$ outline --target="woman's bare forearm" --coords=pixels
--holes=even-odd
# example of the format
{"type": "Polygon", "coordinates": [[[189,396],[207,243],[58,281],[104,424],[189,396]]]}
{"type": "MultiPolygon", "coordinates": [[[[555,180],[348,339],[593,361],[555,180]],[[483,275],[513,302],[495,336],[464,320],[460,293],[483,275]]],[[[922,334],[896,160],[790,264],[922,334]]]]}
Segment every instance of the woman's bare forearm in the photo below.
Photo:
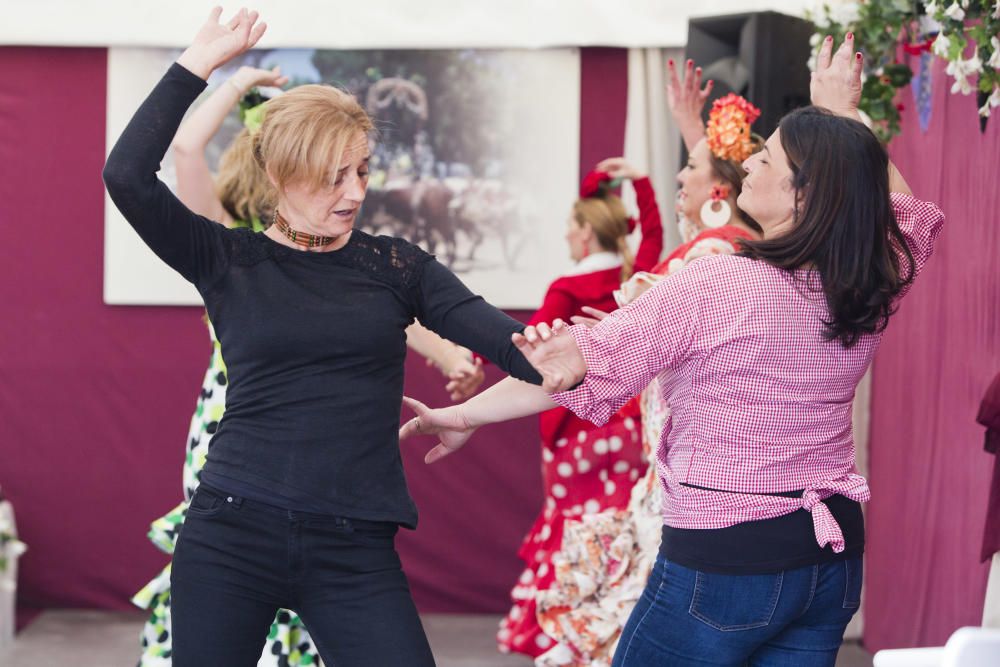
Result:
{"type": "Polygon", "coordinates": [[[508,377],[467,401],[459,406],[468,425],[474,428],[489,424],[507,421],[536,414],[557,406],[546,391],[539,386],[508,377]]]}

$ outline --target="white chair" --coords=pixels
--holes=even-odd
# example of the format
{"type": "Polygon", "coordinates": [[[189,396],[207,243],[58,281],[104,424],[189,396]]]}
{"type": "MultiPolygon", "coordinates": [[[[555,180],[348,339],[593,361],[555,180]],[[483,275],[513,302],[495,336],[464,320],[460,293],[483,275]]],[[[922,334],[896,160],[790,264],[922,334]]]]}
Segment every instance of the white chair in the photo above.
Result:
{"type": "Polygon", "coordinates": [[[945,647],[881,650],[874,655],[874,667],[1000,667],[1000,630],[974,627],[964,627],[956,631],[949,639],[945,647]]]}

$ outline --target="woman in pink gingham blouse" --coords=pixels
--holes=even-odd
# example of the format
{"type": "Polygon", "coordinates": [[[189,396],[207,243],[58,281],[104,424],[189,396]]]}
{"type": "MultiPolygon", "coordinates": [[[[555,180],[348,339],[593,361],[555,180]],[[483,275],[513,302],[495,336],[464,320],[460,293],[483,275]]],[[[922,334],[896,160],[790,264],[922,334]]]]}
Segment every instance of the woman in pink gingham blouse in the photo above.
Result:
{"type": "Polygon", "coordinates": [[[872,133],[856,120],[862,62],[850,35],[834,56],[829,38],[823,45],[812,84],[813,106],[788,114],[760,152],[744,161],[748,174],[737,204],[763,227],[763,241],[746,242],[741,255],[700,258],[594,327],[532,326],[514,340],[546,380],[541,389],[508,379],[461,406],[435,411],[407,398],[417,414],[400,433],[438,433],[442,442],[426,456],[431,462],[461,447],[478,426],[535,412],[556,403],[600,424],[655,377],[673,414],[662,435],[655,459],[664,494],[661,552],[643,595],[622,632],[613,665],[833,665],[845,627],[860,605],[864,528],[859,503],[869,500],[868,484],[856,471],[850,412],[856,386],[869,366],[891,313],[933,251],[944,217],[936,205],[916,200],[872,133]]]}

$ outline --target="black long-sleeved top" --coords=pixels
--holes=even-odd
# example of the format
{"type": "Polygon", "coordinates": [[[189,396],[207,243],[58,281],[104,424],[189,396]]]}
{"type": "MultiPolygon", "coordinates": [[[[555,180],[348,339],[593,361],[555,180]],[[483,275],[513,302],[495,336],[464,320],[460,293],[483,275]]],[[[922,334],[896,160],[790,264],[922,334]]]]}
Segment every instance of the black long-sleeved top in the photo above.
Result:
{"type": "Polygon", "coordinates": [[[145,243],[164,261],[198,288],[222,345],[229,378],[226,411],[212,443],[204,471],[206,478],[260,491],[287,507],[415,527],[418,515],[406,487],[397,438],[404,375],[405,329],[416,318],[430,329],[485,356],[511,375],[538,384],[541,379],[510,341],[510,334],[524,327],[470,292],[454,275],[425,252],[404,240],[353,231],[345,247],[331,252],[302,252],[245,229],[228,229],[188,210],[155,175],[186,110],[207,84],[175,63],[136,112],[108,158],[103,177],[111,198],[145,243]]]}

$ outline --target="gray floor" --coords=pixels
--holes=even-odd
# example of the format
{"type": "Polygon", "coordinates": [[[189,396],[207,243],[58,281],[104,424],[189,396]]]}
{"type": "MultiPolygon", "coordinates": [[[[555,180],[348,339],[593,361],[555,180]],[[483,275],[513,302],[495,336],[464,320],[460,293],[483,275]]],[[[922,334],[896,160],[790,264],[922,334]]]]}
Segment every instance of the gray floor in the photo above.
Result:
{"type": "MultiPolygon", "coordinates": [[[[144,619],[142,615],[93,611],[64,610],[45,612],[19,635],[12,646],[0,652],[0,667],[132,667],[137,659],[138,637],[144,619]]],[[[531,661],[523,657],[501,655],[496,650],[493,638],[499,617],[471,615],[425,615],[423,620],[439,667],[530,667],[531,661]]],[[[872,667],[871,656],[856,644],[845,644],[837,661],[837,667],[872,667]]]]}

